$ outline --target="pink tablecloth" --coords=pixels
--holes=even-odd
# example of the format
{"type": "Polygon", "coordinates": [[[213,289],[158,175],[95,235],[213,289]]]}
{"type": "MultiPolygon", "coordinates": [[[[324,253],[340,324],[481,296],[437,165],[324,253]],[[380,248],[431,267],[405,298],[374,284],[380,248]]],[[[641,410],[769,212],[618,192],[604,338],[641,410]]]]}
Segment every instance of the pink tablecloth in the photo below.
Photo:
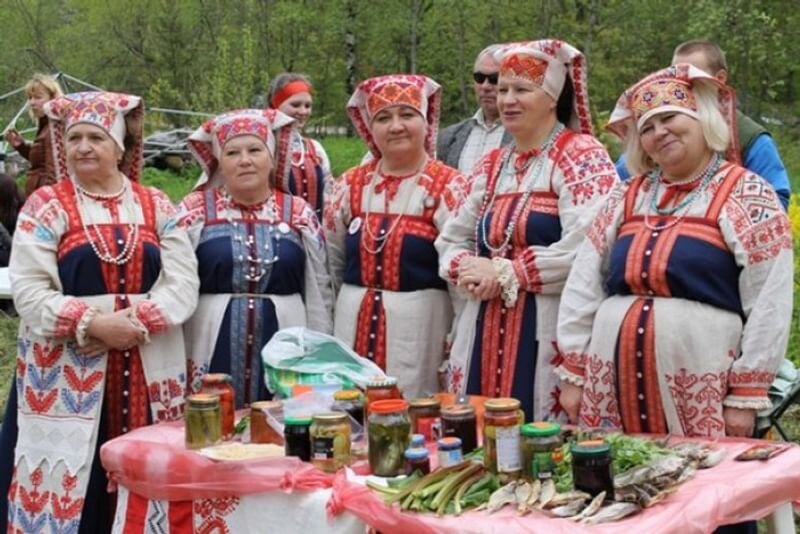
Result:
{"type": "MultiPolygon", "coordinates": [[[[274,498],[264,494],[278,490],[322,490],[325,494],[312,505],[321,509],[323,501],[330,520],[346,511],[386,534],[416,532],[466,533],[561,532],[678,532],[682,534],[711,531],[719,525],[764,517],[783,503],[800,500],[800,449],[796,446],[767,462],[735,462],[732,457],[756,442],[749,440],[723,440],[718,444],[730,450],[727,458],[715,468],[700,471],[667,500],[623,521],[587,528],[566,520],[548,518],[536,513],[520,518],[509,508],[492,515],[482,512],[469,512],[460,517],[439,518],[425,514],[402,513],[396,508],[387,507],[378,496],[353,477],[348,479],[343,471],[334,477],[294,458],[276,458],[237,462],[215,462],[184,448],[182,424],[172,423],[142,428],[107,443],[101,448],[101,459],[112,480],[124,489],[122,500],[127,502],[129,517],[141,518],[163,512],[153,509],[167,506],[171,510],[168,515],[177,517],[178,501],[183,501],[187,519],[190,523],[193,509],[195,529],[208,520],[210,507],[225,511],[230,507],[226,499],[233,497],[236,503],[253,502],[248,521],[257,521],[255,508],[274,498]],[[142,508],[141,513],[133,514],[137,507],[142,508]]],[[[126,527],[119,532],[133,532],[126,527]]]]}

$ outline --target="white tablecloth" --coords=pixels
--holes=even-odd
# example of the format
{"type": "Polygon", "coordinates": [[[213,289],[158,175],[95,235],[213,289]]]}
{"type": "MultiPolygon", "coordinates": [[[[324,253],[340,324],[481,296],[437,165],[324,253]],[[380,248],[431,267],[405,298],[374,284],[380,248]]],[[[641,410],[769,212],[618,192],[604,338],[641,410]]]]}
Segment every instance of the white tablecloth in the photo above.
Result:
{"type": "Polygon", "coordinates": [[[8,274],[8,268],[0,268],[0,299],[11,299],[11,287],[10,280],[8,274]]]}

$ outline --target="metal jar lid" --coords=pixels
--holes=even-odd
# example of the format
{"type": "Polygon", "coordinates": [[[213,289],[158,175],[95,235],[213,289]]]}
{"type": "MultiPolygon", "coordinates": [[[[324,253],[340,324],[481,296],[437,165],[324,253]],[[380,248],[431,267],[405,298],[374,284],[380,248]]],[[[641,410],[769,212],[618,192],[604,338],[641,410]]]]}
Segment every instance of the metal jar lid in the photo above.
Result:
{"type": "Polygon", "coordinates": [[[493,399],[487,399],[484,404],[486,410],[491,412],[508,411],[516,410],[520,409],[521,404],[519,400],[512,398],[495,398],[493,399]]]}

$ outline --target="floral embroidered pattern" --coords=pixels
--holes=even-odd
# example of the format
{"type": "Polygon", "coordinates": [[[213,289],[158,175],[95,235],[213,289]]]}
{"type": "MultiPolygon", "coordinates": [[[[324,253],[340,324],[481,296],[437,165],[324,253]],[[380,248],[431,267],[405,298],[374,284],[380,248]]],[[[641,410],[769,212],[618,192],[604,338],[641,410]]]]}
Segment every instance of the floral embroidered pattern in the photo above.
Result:
{"type": "Polygon", "coordinates": [[[63,493],[43,489],[44,475],[41,467],[37,467],[28,477],[28,485],[18,482],[15,476],[9,491],[9,532],[23,533],[35,533],[42,532],[47,524],[51,533],[72,533],[77,532],[84,502],[84,498],[71,496],[70,492],[76,490],[78,478],[67,471],[62,475],[61,486],[63,493]]]}
{"type": "Polygon", "coordinates": [[[102,393],[99,387],[104,379],[104,373],[99,370],[93,370],[100,366],[101,358],[85,357],[79,354],[72,345],[67,345],[67,352],[72,365],[65,364],[63,368],[63,374],[69,388],[61,388],[61,398],[64,405],[70,413],[83,415],[89,413],[101,399],[102,393]]]}
{"type": "Polygon", "coordinates": [[[28,377],[24,392],[25,404],[35,413],[41,414],[50,411],[58,397],[58,390],[56,386],[59,376],[60,367],[55,366],[63,353],[63,345],[49,346],[35,343],[33,347],[33,365],[29,364],[27,369],[28,377]]]}
{"type": "Polygon", "coordinates": [[[240,504],[240,497],[224,497],[226,498],[206,499],[195,501],[194,508],[195,534],[229,534],[231,531],[227,524],[225,517],[233,512],[240,504]]]}
{"type": "Polygon", "coordinates": [[[599,255],[603,256],[608,252],[609,244],[606,238],[607,232],[614,220],[618,207],[624,198],[628,187],[628,183],[621,183],[616,185],[609,195],[587,231],[587,237],[599,255]]]}
{"type": "Polygon", "coordinates": [[[177,380],[172,378],[151,382],[148,386],[148,391],[151,404],[154,405],[154,411],[156,422],[176,420],[182,416],[183,408],[184,387],[185,377],[182,372],[177,380]]]}
{"type": "Polygon", "coordinates": [[[682,367],[676,374],[666,374],[665,378],[668,384],[684,434],[688,436],[704,436],[708,437],[724,435],[725,423],[722,414],[722,403],[727,387],[727,373],[707,373],[699,374],[690,372],[682,367]]]}
{"type": "Polygon", "coordinates": [[[579,414],[579,418],[582,425],[591,428],[622,428],[622,422],[620,417],[615,384],[615,367],[613,361],[604,361],[598,355],[586,356],[577,356],[569,354],[564,354],[565,364],[570,360],[585,358],[586,380],[583,389],[583,395],[579,414]]]}

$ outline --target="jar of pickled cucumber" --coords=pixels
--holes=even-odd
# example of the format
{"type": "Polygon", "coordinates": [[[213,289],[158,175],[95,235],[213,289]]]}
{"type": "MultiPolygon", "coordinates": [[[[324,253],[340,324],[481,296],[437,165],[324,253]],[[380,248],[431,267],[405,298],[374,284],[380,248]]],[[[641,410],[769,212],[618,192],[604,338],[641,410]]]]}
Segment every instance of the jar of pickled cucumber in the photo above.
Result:
{"type": "Polygon", "coordinates": [[[311,462],[318,468],[326,472],[333,473],[350,463],[351,429],[347,414],[340,412],[327,412],[314,415],[310,429],[311,439],[311,462]]]}
{"type": "Polygon", "coordinates": [[[484,463],[489,470],[499,476],[501,482],[517,479],[522,473],[522,460],[520,446],[520,428],[524,420],[524,415],[520,408],[520,401],[512,398],[499,398],[485,400],[484,431],[484,463]]]}
{"type": "Polygon", "coordinates": [[[405,460],[404,453],[409,444],[411,432],[411,425],[408,413],[408,402],[398,399],[374,401],[370,406],[370,413],[368,421],[369,462],[372,473],[378,476],[393,477],[403,473],[405,460]]]}
{"type": "Polygon", "coordinates": [[[184,416],[185,432],[185,444],[187,449],[197,449],[218,444],[222,439],[221,413],[219,396],[210,394],[196,394],[187,396],[184,416]]]}
{"type": "Polygon", "coordinates": [[[539,480],[544,481],[553,477],[556,465],[561,458],[561,447],[563,443],[560,435],[561,429],[560,424],[553,422],[532,422],[521,427],[524,470],[525,476],[531,480],[539,480]]]}
{"type": "Polygon", "coordinates": [[[232,381],[232,377],[228,374],[220,373],[210,373],[203,376],[199,393],[218,395],[219,399],[221,412],[222,435],[223,439],[227,440],[232,439],[234,431],[235,421],[235,392],[232,381]]]}

